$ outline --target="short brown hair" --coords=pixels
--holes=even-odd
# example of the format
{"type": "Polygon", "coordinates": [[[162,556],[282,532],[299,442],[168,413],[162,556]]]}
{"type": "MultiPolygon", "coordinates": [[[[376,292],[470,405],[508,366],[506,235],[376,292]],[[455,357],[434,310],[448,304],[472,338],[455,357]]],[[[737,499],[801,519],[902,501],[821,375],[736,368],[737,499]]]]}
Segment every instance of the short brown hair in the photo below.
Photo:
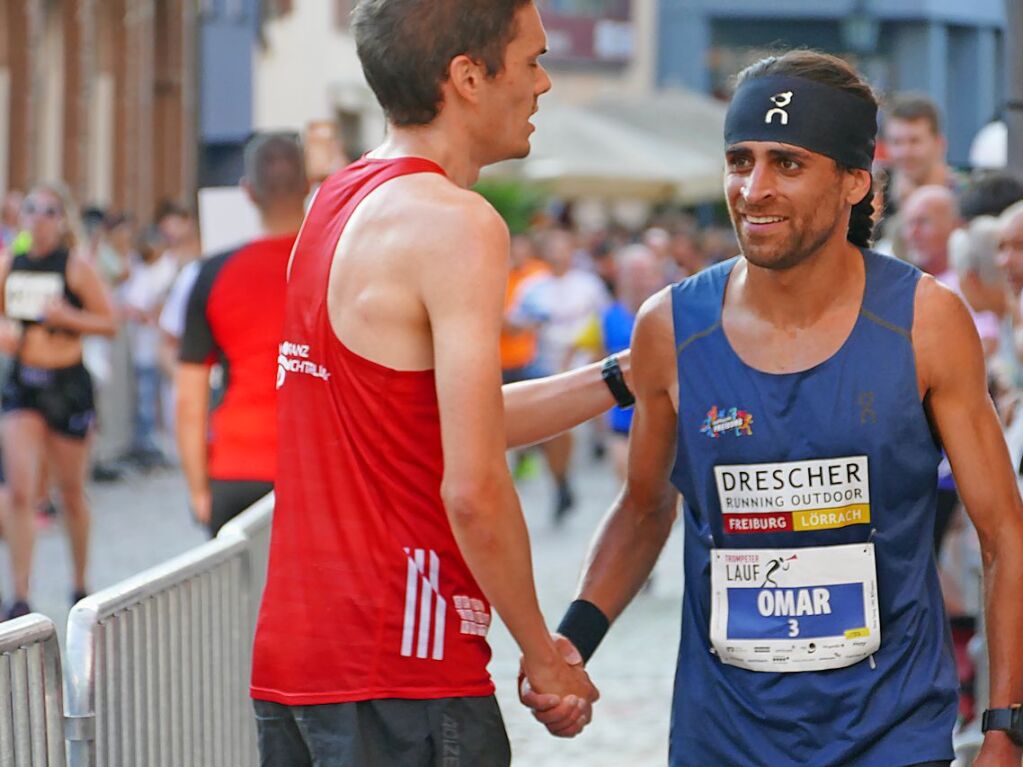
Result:
{"type": "Polygon", "coordinates": [[[351,25],[365,76],[391,123],[402,126],[430,124],[436,117],[442,101],[441,86],[448,76],[448,68],[453,58],[464,54],[485,65],[489,76],[493,77],[502,72],[506,47],[516,34],[515,13],[533,0],[361,0],[353,12],[351,25]]]}
{"type": "Polygon", "coordinates": [[[903,94],[895,97],[887,111],[888,118],[912,122],[925,120],[935,136],[941,135],[941,116],[938,108],[932,100],[921,94],[903,94]]]}
{"type": "Polygon", "coordinates": [[[253,136],[246,145],[244,152],[244,175],[253,196],[260,205],[289,200],[304,199],[308,191],[305,161],[302,146],[294,134],[280,133],[266,133],[253,136]]]}

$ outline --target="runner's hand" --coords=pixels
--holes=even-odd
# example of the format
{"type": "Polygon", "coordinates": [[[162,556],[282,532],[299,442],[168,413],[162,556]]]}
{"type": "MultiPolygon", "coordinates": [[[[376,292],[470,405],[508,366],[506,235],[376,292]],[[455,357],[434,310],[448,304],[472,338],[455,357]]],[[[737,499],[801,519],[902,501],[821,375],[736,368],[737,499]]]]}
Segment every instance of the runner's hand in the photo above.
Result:
{"type": "Polygon", "coordinates": [[[209,525],[211,517],[211,492],[207,489],[200,492],[190,494],[190,507],[193,515],[197,522],[203,525],[209,525]]]}
{"type": "Polygon", "coordinates": [[[16,355],[21,339],[21,326],[4,318],[0,318],[0,352],[9,356],[16,355]]]}
{"type": "Polygon", "coordinates": [[[985,734],[982,747],[977,758],[973,763],[973,767],[1019,767],[1021,763],[1021,754],[1023,750],[1012,742],[1006,733],[999,731],[991,731],[985,734]]]}
{"type": "Polygon", "coordinates": [[[542,693],[534,690],[524,670],[524,663],[520,666],[519,685],[520,702],[531,709],[535,719],[546,726],[552,734],[561,737],[573,737],[581,732],[592,718],[592,703],[599,699],[599,693],[582,669],[583,661],[574,645],[564,637],[554,633],[552,638],[569,667],[582,673],[587,687],[581,695],[569,694],[562,696],[550,692],[542,693]]]}
{"type": "Polygon", "coordinates": [[[76,322],[78,321],[79,311],[74,307],[63,297],[59,297],[48,302],[44,308],[43,312],[42,321],[45,325],[62,328],[74,329],[76,322]]]}

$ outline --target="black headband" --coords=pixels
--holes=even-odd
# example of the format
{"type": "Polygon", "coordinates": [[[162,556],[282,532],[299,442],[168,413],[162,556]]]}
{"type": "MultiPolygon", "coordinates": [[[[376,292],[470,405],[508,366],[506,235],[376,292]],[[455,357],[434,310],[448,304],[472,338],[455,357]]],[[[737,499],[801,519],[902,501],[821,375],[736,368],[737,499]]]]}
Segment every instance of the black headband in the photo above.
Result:
{"type": "Polygon", "coordinates": [[[746,80],[738,87],[729,107],[725,123],[725,141],[727,146],[746,141],[769,141],[790,144],[827,156],[848,167],[870,170],[873,162],[877,129],[877,106],[851,93],[805,78],[782,75],[770,75],[746,80]]]}

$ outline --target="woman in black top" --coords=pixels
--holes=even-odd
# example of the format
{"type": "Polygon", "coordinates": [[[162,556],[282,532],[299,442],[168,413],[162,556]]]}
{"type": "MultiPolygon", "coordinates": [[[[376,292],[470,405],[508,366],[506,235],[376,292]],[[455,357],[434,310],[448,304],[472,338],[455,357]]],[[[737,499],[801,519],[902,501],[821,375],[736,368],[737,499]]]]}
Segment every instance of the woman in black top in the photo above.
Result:
{"type": "Polygon", "coordinates": [[[70,539],[74,571],[73,599],[86,594],[85,577],[90,518],[84,490],[88,450],[95,413],[91,380],[82,363],[82,334],[115,335],[116,324],[113,306],[97,271],[76,251],[75,212],[71,198],[60,184],[46,184],[35,187],[23,201],[22,228],[32,237],[28,252],[6,256],[0,263],[0,311],[21,324],[22,331],[16,347],[14,366],[0,394],[0,430],[4,467],[10,494],[10,511],[4,533],[11,550],[15,595],[6,617],[16,617],[30,611],[27,603],[35,533],[34,511],[41,470],[48,465],[60,491],[70,539]]]}

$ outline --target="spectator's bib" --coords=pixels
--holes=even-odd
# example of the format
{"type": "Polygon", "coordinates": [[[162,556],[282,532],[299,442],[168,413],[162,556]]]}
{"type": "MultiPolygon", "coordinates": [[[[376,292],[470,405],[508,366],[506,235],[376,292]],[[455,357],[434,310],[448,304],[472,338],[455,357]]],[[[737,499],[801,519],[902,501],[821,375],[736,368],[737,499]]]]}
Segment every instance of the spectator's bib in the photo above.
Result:
{"type": "Polygon", "coordinates": [[[714,549],[711,562],[711,611],[710,640],[721,662],[754,671],[784,672],[834,669],[853,665],[877,651],[881,642],[876,573],[873,543],[790,549],[714,549]]]}

